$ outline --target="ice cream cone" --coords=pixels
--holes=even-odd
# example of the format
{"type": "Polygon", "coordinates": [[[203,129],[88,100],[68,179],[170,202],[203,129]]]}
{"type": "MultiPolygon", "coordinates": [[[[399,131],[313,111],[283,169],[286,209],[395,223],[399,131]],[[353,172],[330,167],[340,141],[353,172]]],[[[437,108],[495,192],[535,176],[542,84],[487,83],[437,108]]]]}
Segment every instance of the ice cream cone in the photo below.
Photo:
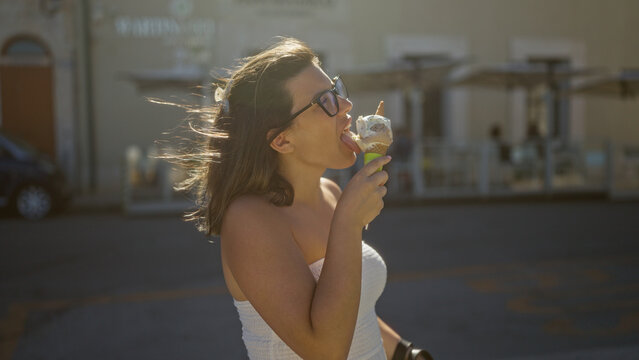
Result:
{"type": "MultiPolygon", "coordinates": [[[[371,161],[379,157],[386,155],[387,150],[388,146],[381,144],[375,144],[364,153],[364,164],[368,164],[371,161]]],[[[383,170],[381,166],[378,170],[379,171],[383,170]]]]}
{"type": "MultiPolygon", "coordinates": [[[[386,155],[387,150],[389,146],[380,143],[376,143],[364,150],[364,163],[367,164],[376,158],[386,155]]],[[[381,100],[375,114],[376,115],[384,116],[384,102],[381,100]]],[[[381,172],[381,167],[377,170],[381,172]]]]}
{"type": "MultiPolygon", "coordinates": [[[[389,145],[384,144],[375,142],[370,145],[372,146],[367,147],[364,151],[364,164],[368,164],[371,161],[379,157],[386,155],[389,145]]],[[[377,109],[375,115],[384,116],[384,102],[380,101],[377,109]]],[[[382,168],[381,167],[376,170],[381,172],[382,168]]],[[[365,230],[368,230],[368,223],[365,227],[365,230]]],[[[384,135],[381,136],[384,138],[384,135]]]]}
{"type": "Polygon", "coordinates": [[[379,143],[371,145],[372,146],[367,149],[366,149],[365,153],[375,153],[381,155],[381,156],[386,155],[387,151],[389,146],[384,144],[377,144],[379,143]]]}

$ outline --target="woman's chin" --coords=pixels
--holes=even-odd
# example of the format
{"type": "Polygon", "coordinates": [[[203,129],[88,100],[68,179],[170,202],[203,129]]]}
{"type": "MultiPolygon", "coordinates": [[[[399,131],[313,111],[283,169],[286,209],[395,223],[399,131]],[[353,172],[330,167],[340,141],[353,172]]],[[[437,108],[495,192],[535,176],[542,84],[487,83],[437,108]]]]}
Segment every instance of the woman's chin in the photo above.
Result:
{"type": "Polygon", "coordinates": [[[344,169],[348,168],[354,165],[357,159],[357,155],[353,152],[349,152],[351,153],[345,154],[345,156],[342,160],[339,165],[335,164],[338,165],[332,168],[337,170],[344,169]]]}

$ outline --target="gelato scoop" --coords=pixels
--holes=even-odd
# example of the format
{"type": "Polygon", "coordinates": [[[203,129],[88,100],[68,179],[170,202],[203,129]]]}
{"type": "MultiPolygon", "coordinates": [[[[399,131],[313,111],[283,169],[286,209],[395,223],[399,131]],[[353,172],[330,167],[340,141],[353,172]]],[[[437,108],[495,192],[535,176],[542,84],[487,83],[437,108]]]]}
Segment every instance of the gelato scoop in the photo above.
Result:
{"type": "Polygon", "coordinates": [[[384,103],[381,101],[374,115],[360,116],[356,121],[357,135],[353,135],[353,140],[357,143],[358,147],[365,153],[365,164],[377,157],[385,155],[393,140],[392,136],[391,123],[390,119],[384,117],[384,103]]]}

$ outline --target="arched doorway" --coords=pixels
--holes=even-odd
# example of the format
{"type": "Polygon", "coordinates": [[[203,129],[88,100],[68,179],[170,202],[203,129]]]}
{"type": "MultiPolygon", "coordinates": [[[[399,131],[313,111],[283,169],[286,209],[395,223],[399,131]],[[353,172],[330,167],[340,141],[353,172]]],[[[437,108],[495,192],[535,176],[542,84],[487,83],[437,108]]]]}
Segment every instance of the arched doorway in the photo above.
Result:
{"type": "Polygon", "coordinates": [[[38,39],[32,36],[24,35],[18,35],[8,40],[2,47],[0,61],[0,95],[1,119],[0,128],[7,133],[17,136],[28,142],[39,150],[49,155],[54,160],[56,154],[54,116],[52,68],[51,54],[47,47],[38,39]]]}

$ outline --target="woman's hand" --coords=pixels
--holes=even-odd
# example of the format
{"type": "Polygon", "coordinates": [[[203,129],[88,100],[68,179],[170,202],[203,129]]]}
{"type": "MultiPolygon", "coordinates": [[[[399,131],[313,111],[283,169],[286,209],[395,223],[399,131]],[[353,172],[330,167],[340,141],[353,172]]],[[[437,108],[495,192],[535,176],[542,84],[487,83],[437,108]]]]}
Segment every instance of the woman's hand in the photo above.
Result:
{"type": "Polygon", "coordinates": [[[334,217],[340,221],[346,221],[352,224],[356,224],[360,228],[371,222],[381,211],[384,205],[383,198],[387,192],[385,185],[388,179],[388,172],[377,170],[391,161],[391,156],[384,156],[373,160],[367,164],[355,174],[345,188],[340,198],[336,207],[334,217]]]}

